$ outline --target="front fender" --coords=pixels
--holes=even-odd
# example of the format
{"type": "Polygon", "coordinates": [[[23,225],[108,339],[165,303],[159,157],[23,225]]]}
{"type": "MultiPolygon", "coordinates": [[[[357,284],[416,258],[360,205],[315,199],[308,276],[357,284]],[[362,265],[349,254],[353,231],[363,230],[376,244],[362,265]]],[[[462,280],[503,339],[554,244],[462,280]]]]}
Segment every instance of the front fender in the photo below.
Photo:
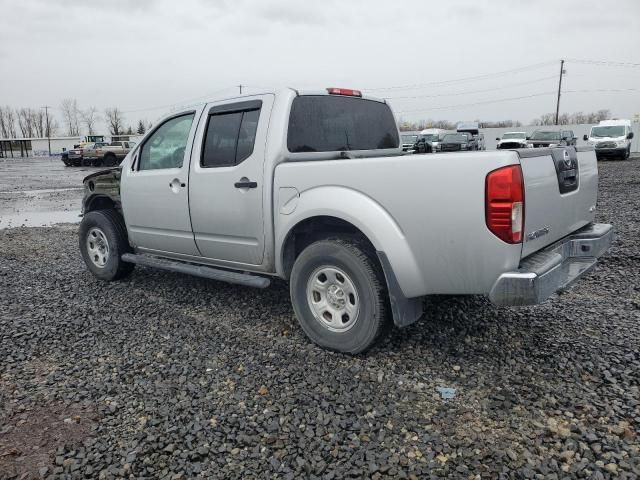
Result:
{"type": "Polygon", "coordinates": [[[426,290],[425,280],[419,268],[415,257],[401,228],[385,208],[372,198],[358,191],[340,186],[320,186],[299,193],[297,197],[291,198],[291,188],[282,187],[277,195],[287,195],[286,199],[276,198],[277,211],[275,212],[275,245],[276,271],[279,275],[284,276],[282,249],[289,233],[300,222],[315,217],[326,216],[338,218],[351,224],[360,230],[369,240],[377,251],[385,253],[400,288],[405,297],[409,298],[423,295],[426,290]],[[293,209],[291,202],[297,203],[293,209]]]}

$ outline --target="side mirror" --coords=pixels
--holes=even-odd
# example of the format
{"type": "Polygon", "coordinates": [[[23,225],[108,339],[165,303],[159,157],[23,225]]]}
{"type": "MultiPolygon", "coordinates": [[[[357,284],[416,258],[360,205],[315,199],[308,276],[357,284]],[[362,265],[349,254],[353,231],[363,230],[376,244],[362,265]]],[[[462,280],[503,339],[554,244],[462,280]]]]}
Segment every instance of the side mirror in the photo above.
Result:
{"type": "Polygon", "coordinates": [[[632,139],[634,137],[634,133],[633,132],[629,132],[627,136],[627,139],[632,139]]]}
{"type": "Polygon", "coordinates": [[[567,141],[568,139],[568,137],[564,136],[566,137],[562,137],[562,141],[567,141]]]}
{"type": "Polygon", "coordinates": [[[496,141],[500,141],[500,138],[496,138],[496,141]]]}
{"type": "Polygon", "coordinates": [[[526,140],[530,140],[532,138],[530,136],[526,136],[526,140]]]}
{"type": "Polygon", "coordinates": [[[583,135],[583,139],[584,141],[588,141],[588,135],[584,134],[586,135],[583,135]]]}

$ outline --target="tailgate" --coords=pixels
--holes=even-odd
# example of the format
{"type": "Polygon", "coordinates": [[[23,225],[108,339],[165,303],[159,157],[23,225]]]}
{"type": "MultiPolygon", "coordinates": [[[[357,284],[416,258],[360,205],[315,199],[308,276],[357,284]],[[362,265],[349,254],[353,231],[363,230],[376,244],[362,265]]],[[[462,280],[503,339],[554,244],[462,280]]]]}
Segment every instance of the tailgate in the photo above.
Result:
{"type": "Polygon", "coordinates": [[[525,212],[524,219],[525,227],[522,254],[523,258],[568,235],[594,220],[597,197],[598,176],[596,155],[592,147],[562,147],[538,149],[519,150],[525,190],[525,212]]]}

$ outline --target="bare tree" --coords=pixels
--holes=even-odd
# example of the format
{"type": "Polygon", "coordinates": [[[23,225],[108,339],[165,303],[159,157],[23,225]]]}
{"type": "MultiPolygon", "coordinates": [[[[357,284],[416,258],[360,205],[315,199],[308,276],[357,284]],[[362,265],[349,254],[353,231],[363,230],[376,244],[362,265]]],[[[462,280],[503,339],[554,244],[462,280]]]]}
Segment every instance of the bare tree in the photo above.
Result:
{"type": "Polygon", "coordinates": [[[4,107],[0,106],[0,138],[10,138],[8,125],[7,122],[7,117],[5,111],[11,107],[4,107]]]}
{"type": "Polygon", "coordinates": [[[124,118],[122,112],[116,107],[115,107],[105,109],[105,116],[107,121],[109,125],[111,135],[121,135],[123,132],[123,128],[124,118]]]}
{"type": "Polygon", "coordinates": [[[80,112],[81,118],[83,123],[87,129],[88,135],[92,135],[95,133],[94,129],[95,125],[99,118],[98,114],[98,110],[95,106],[91,106],[85,110],[80,112]]]}
{"type": "Polygon", "coordinates": [[[23,138],[31,138],[35,136],[35,112],[30,108],[22,108],[18,110],[18,124],[23,138]]]}
{"type": "Polygon", "coordinates": [[[5,124],[7,128],[7,134],[8,132],[7,138],[13,138],[17,137],[16,122],[16,113],[12,108],[7,106],[5,109],[5,124]]]}
{"type": "Polygon", "coordinates": [[[41,109],[33,112],[33,119],[34,133],[36,137],[43,138],[46,136],[46,125],[45,112],[41,109]]]}
{"type": "Polygon", "coordinates": [[[67,126],[67,134],[70,136],[79,136],[79,110],[77,102],[75,99],[67,98],[61,102],[61,108],[66,126],[67,126]]]}

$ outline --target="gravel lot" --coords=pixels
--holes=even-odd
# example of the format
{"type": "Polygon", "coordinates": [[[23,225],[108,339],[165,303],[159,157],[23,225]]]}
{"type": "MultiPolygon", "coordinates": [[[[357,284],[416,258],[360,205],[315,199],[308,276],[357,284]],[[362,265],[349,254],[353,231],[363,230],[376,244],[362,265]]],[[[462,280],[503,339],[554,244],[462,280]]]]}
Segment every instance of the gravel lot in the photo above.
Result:
{"type": "Polygon", "coordinates": [[[39,157],[33,158],[0,159],[0,229],[24,226],[48,226],[56,223],[69,222],[79,222],[80,204],[83,195],[82,179],[91,172],[100,170],[100,168],[85,167],[77,168],[65,167],[59,157],[39,157]]]}
{"type": "Polygon", "coordinates": [[[640,477],[640,159],[624,162],[602,162],[598,221],[614,223],[619,238],[599,267],[570,291],[538,307],[518,309],[492,307],[484,298],[438,298],[428,301],[429,318],[394,334],[368,355],[353,357],[326,352],[309,343],[295,322],[284,283],[259,291],[139,267],[127,281],[107,285],[97,282],[84,267],[77,248],[76,225],[0,230],[0,478],[196,478],[453,478],[628,479],[640,477]],[[455,398],[444,401],[438,388],[455,388],[455,398]]]}

